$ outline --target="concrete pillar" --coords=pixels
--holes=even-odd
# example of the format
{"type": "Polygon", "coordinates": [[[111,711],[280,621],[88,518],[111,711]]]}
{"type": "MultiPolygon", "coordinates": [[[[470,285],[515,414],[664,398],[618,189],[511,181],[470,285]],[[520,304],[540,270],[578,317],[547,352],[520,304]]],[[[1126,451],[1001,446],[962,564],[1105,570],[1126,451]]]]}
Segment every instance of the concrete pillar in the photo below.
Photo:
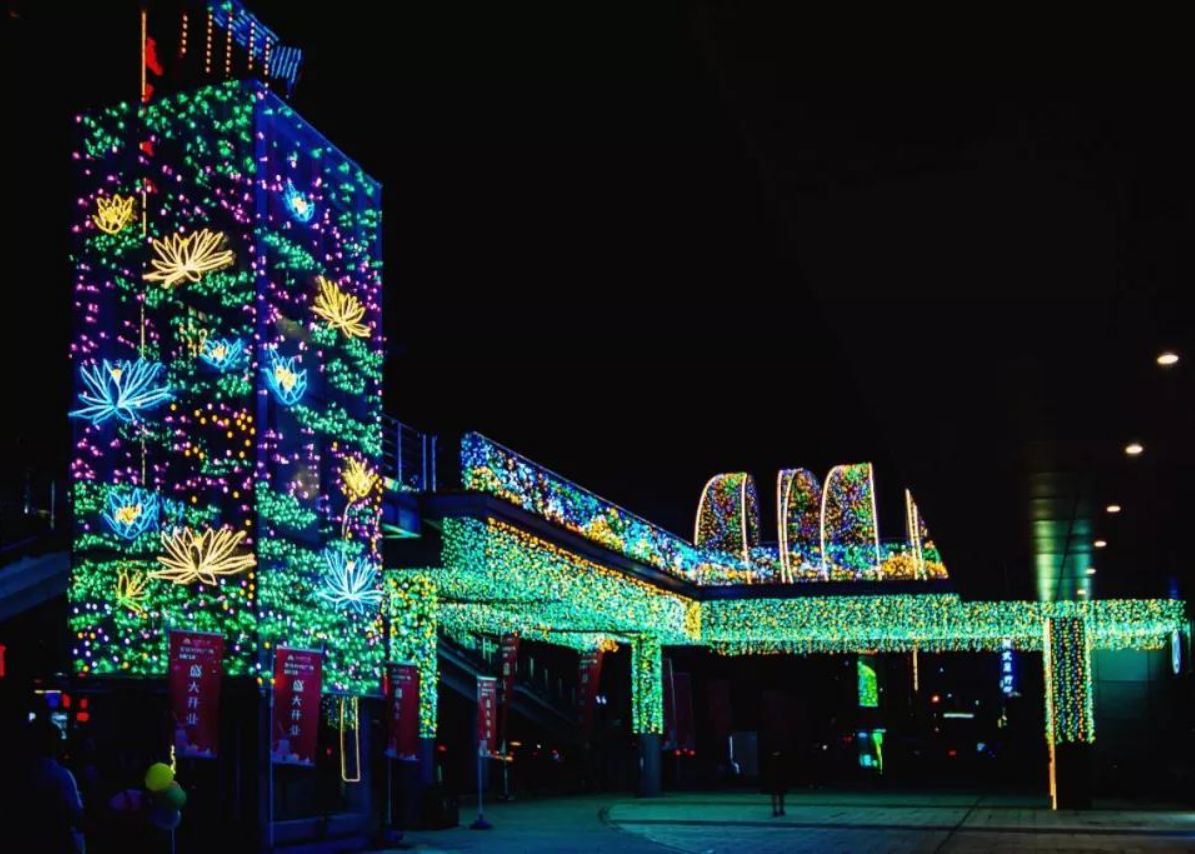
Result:
{"type": "Polygon", "coordinates": [[[638,735],[639,747],[639,759],[640,771],[637,792],[638,797],[655,797],[661,794],[661,758],[660,735],[656,733],[643,733],[638,735]]]}
{"type": "Polygon", "coordinates": [[[1081,617],[1056,617],[1045,620],[1043,639],[1043,661],[1045,672],[1046,736],[1050,752],[1050,781],[1052,805],[1055,809],[1087,809],[1091,807],[1090,751],[1094,736],[1094,711],[1090,644],[1085,620],[1081,617]]]}

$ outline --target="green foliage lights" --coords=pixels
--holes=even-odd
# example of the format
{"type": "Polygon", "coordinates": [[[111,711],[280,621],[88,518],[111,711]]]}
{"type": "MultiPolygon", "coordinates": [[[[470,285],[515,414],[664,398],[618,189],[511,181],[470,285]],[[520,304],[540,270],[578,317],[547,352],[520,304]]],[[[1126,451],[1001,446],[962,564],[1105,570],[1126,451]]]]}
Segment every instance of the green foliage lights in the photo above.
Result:
{"type": "Polygon", "coordinates": [[[646,631],[671,644],[697,643],[702,628],[699,602],[611,570],[499,520],[445,519],[443,529],[444,542],[443,569],[437,577],[442,591],[441,618],[447,628],[468,631],[520,631],[530,638],[544,639],[577,649],[591,648],[604,637],[625,640],[646,631]]]}
{"type": "Polygon", "coordinates": [[[1044,623],[1043,657],[1046,688],[1046,733],[1051,745],[1058,743],[1089,743],[1095,740],[1091,659],[1091,641],[1087,622],[1079,616],[1048,618],[1044,623]]]}
{"type": "Polygon", "coordinates": [[[866,708],[876,708],[879,704],[878,681],[876,670],[861,658],[856,661],[857,671],[858,693],[858,706],[866,708]]]}
{"type": "Polygon", "coordinates": [[[391,570],[385,572],[385,587],[390,624],[388,658],[393,661],[411,662],[418,667],[420,675],[420,689],[419,706],[421,738],[435,738],[436,731],[438,668],[437,651],[438,597],[433,573],[407,570],[391,570]]]}
{"type": "Polygon", "coordinates": [[[323,649],[326,690],[377,694],[387,639],[379,606],[382,581],[371,576],[359,600],[370,608],[339,608],[323,594],[327,548],[340,549],[373,567],[380,557],[380,495],[349,501],[336,474],[349,457],[377,470],[380,465],[383,340],[381,332],[380,188],[259,83],[234,81],[135,105],[126,104],[77,117],[73,164],[77,202],[72,223],[75,322],[70,354],[80,378],[99,365],[161,364],[171,403],[138,413],[137,423],[92,423],[73,418],[71,627],[76,671],[81,675],[160,676],[165,672],[168,630],[195,629],[224,634],[227,672],[269,680],[278,645],[323,649]],[[216,584],[175,585],[153,575],[163,548],[161,534],[176,527],[229,532],[243,557],[256,556],[257,568],[219,577],[216,584]],[[309,379],[302,402],[288,409],[267,392],[264,368],[269,352],[281,352],[309,379]],[[357,326],[350,342],[314,309],[320,280],[334,281],[357,326]],[[311,217],[296,222],[286,199],[296,190],[310,203],[311,217]]]}
{"type": "Polygon", "coordinates": [[[702,603],[702,641],[723,654],[836,652],[845,653],[867,650],[891,652],[932,651],[998,651],[1002,640],[1008,638],[1018,650],[1041,650],[1043,620],[1047,617],[1081,617],[1086,621],[1093,646],[1106,649],[1161,649],[1171,631],[1186,628],[1183,602],[1172,600],[1098,600],[1090,602],[962,602],[954,593],[844,597],[715,600],[702,603]]]}
{"type": "Polygon", "coordinates": [[[636,638],[631,642],[632,662],[631,667],[632,689],[632,733],[664,733],[663,702],[662,651],[659,639],[645,635],[636,638]]]}

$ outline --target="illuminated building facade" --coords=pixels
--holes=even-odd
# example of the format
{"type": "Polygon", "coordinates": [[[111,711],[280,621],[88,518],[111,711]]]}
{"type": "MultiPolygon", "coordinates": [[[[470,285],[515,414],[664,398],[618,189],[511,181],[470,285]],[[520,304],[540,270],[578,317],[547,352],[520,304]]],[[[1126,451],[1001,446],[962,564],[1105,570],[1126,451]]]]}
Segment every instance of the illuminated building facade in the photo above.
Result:
{"type": "Polygon", "coordinates": [[[76,673],[88,677],[160,677],[165,670],[169,628],[219,632],[226,642],[225,672],[270,681],[275,646],[322,649],[325,690],[356,695],[378,693],[385,641],[381,617],[381,391],[383,348],[381,322],[380,187],[258,81],[233,81],[137,104],[124,104],[77,116],[73,163],[76,189],[72,230],[74,330],[70,353],[76,378],[71,486],[74,526],[69,601],[76,673]]]}

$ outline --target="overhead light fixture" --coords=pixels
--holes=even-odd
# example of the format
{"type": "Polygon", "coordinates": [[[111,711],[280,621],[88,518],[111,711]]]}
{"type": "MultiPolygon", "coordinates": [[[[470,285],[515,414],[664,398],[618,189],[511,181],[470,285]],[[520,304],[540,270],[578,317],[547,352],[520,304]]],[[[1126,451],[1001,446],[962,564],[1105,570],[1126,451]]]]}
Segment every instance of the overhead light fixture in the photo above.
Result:
{"type": "Polygon", "coordinates": [[[1107,547],[1107,541],[1102,539],[1098,539],[1093,542],[1093,547],[1097,549],[1102,549],[1107,547]]]}
{"type": "Polygon", "coordinates": [[[1087,596],[1088,594],[1087,590],[1082,588],[1077,589],[1077,594],[1080,596],[1087,596]]]}
{"type": "Polygon", "coordinates": [[[1178,363],[1180,359],[1179,355],[1171,351],[1163,351],[1156,359],[1158,365],[1165,367],[1169,367],[1178,363]]]}
{"type": "Polygon", "coordinates": [[[1125,453],[1130,456],[1136,456],[1142,454],[1145,447],[1138,442],[1133,442],[1125,446],[1125,453]]]}
{"type": "Polygon", "coordinates": [[[1120,513],[1122,509],[1119,504],[1109,504],[1106,508],[1106,512],[1110,514],[1116,514],[1120,513]]]}
{"type": "Polygon", "coordinates": [[[1095,575],[1097,571],[1095,567],[1088,567],[1086,570],[1086,574],[1090,576],[1095,575]]]}

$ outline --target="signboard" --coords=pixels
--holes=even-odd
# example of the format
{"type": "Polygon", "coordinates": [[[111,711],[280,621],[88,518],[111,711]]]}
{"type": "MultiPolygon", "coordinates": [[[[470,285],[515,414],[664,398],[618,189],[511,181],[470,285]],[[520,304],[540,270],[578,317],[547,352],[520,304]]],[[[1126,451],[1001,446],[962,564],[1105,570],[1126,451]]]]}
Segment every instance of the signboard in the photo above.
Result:
{"type": "Polygon", "coordinates": [[[320,700],[322,669],[322,652],[278,647],[276,651],[274,674],[274,705],[272,719],[271,758],[274,763],[314,766],[320,715],[320,700]]]}
{"type": "Polygon", "coordinates": [[[580,705],[580,716],[583,738],[588,740],[592,734],[596,708],[596,699],[599,691],[601,670],[604,652],[600,649],[582,651],[579,661],[579,680],[580,690],[578,694],[580,705]]]}
{"type": "Polygon", "coordinates": [[[517,657],[519,642],[518,634],[507,634],[502,636],[501,644],[502,676],[502,687],[500,699],[500,711],[501,741],[505,746],[509,709],[513,694],[517,663],[517,657]]]}
{"type": "Polygon", "coordinates": [[[496,725],[497,699],[497,680],[492,677],[486,677],[478,676],[477,681],[478,713],[477,721],[478,745],[479,755],[486,757],[497,755],[497,729],[496,725]]]}
{"type": "Polygon", "coordinates": [[[173,721],[173,738],[176,758],[217,758],[219,708],[224,640],[220,634],[178,631],[171,631],[169,637],[168,688],[173,721]]]}
{"type": "Polygon", "coordinates": [[[403,761],[418,761],[419,695],[420,688],[419,671],[415,665],[402,663],[387,663],[386,668],[387,677],[388,741],[385,755],[403,761]]]}

